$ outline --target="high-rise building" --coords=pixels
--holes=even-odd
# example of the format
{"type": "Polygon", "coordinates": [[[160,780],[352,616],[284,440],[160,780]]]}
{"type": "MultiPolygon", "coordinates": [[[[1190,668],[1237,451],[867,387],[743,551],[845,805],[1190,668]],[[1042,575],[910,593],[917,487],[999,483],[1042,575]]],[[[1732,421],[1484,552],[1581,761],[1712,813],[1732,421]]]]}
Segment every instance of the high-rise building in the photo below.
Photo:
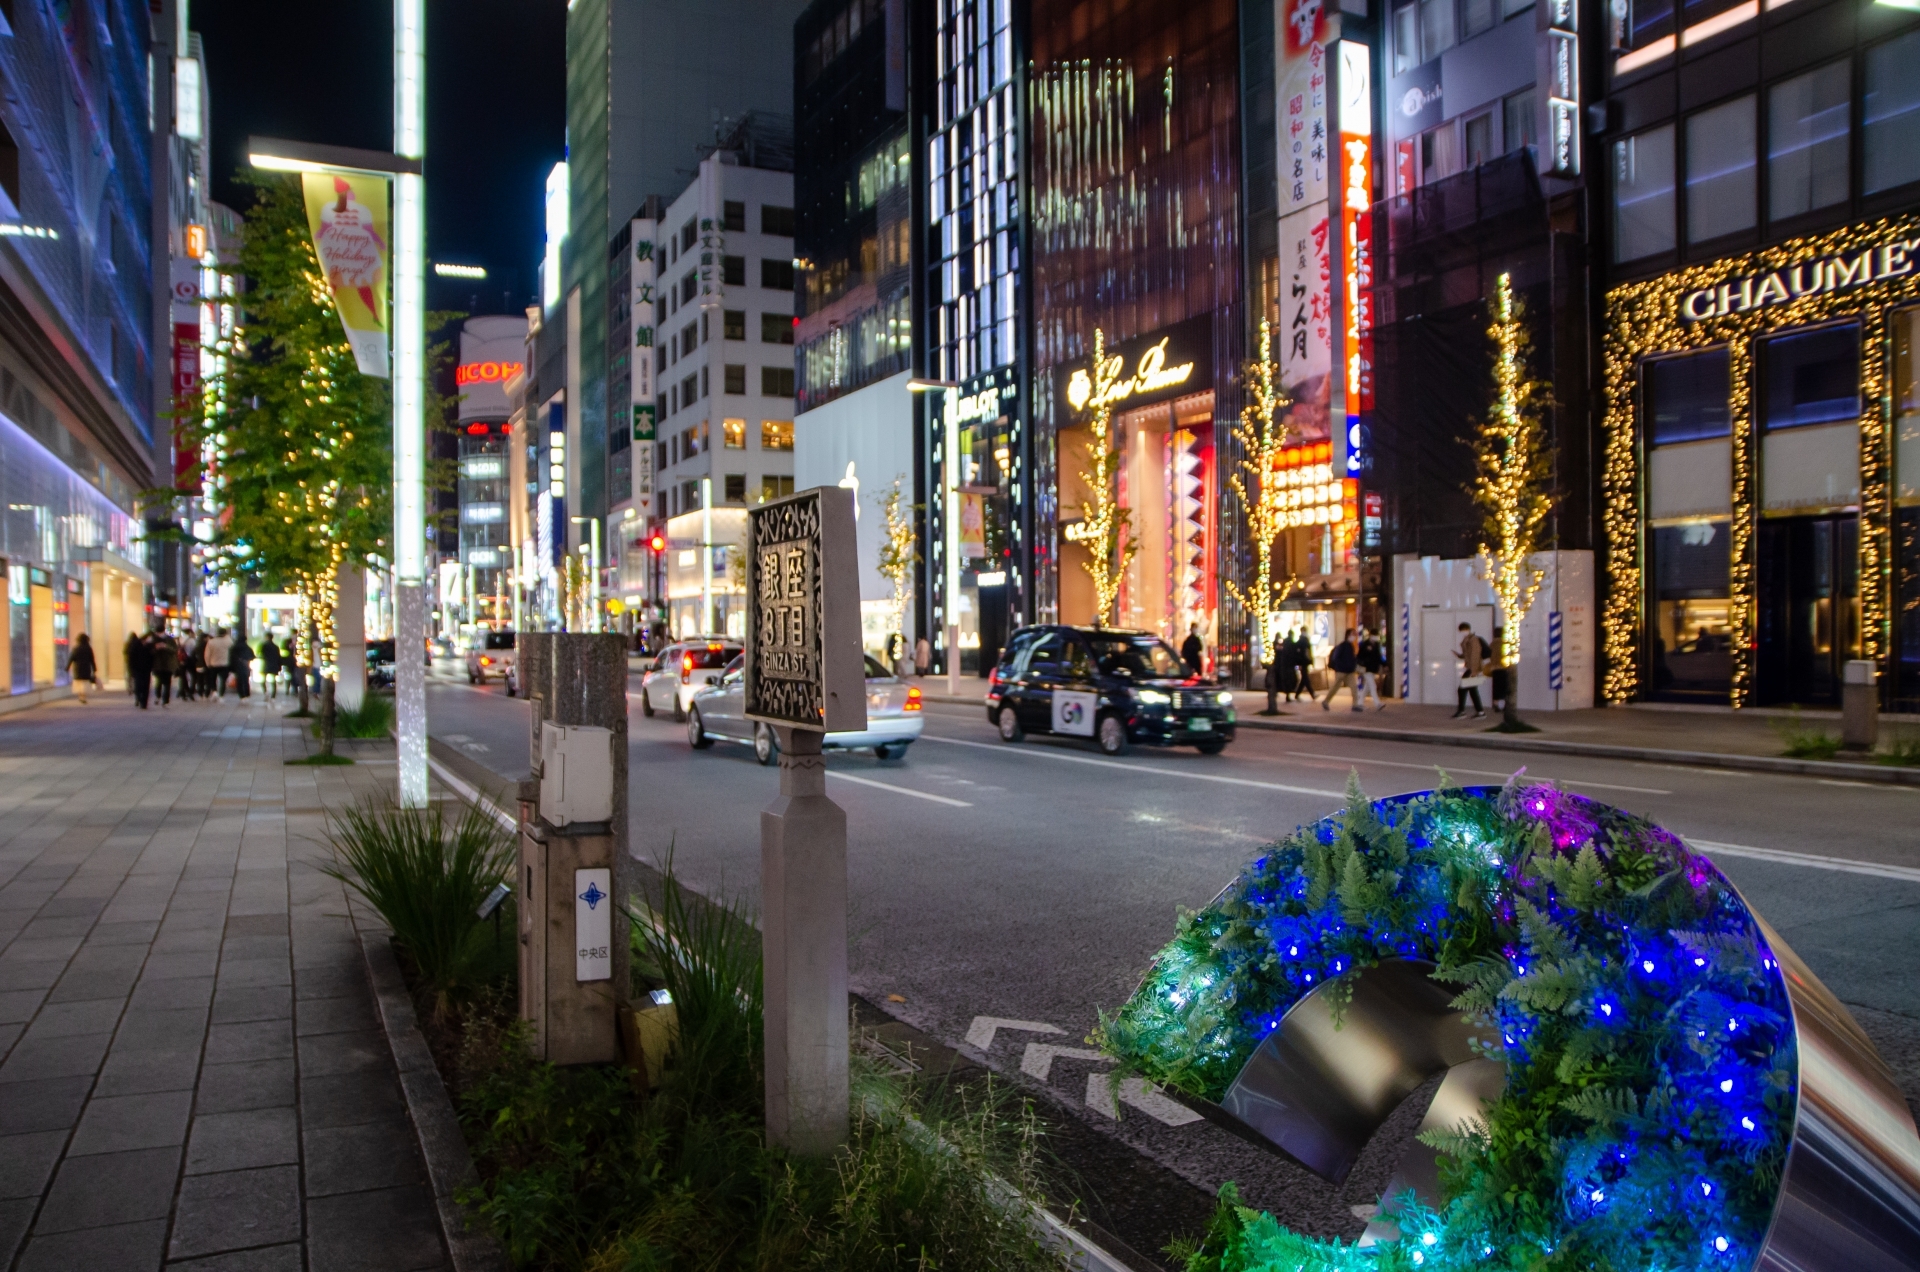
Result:
{"type": "Polygon", "coordinates": [[[466,624],[502,628],[512,625],[511,568],[515,562],[515,546],[511,538],[510,480],[511,410],[505,386],[523,373],[528,329],[524,315],[472,317],[461,323],[455,378],[460,400],[457,415],[457,466],[458,542],[442,546],[455,549],[462,574],[458,588],[466,624]]]}
{"type": "Polygon", "coordinates": [[[34,4],[6,6],[0,43],[0,307],[9,317],[0,327],[0,484],[6,488],[0,535],[9,602],[0,653],[0,687],[10,695],[39,695],[67,685],[65,661],[72,636],[88,631],[108,679],[124,675],[119,649],[127,633],[145,628],[152,573],[141,546],[135,494],[166,479],[171,443],[159,416],[173,383],[160,334],[167,305],[155,306],[156,290],[170,286],[169,248],[154,201],[154,164],[172,154],[171,137],[203,134],[205,99],[183,18],[167,3],[151,17],[146,6],[88,6],[71,10],[34,4]],[[148,48],[168,73],[157,96],[149,71],[148,48]]]}
{"type": "Polygon", "coordinates": [[[888,535],[884,504],[889,491],[900,490],[895,516],[911,519],[922,499],[910,379],[912,341],[912,153],[907,106],[907,6],[878,0],[815,0],[795,24],[795,253],[798,272],[794,478],[798,488],[845,484],[859,499],[857,530],[863,624],[868,650],[882,656],[897,635],[910,647],[918,630],[912,608],[897,605],[894,582],[880,573],[879,557],[888,535]]]}
{"type": "Polygon", "coordinates": [[[1848,676],[1876,676],[1886,707],[1920,708],[1920,250],[1920,16],[1897,4],[1799,0],[1762,5],[1636,0],[1604,34],[1589,166],[1603,174],[1592,247],[1606,281],[1593,381],[1602,565],[1599,581],[1604,696],[1740,705],[1836,704],[1848,676]]]}

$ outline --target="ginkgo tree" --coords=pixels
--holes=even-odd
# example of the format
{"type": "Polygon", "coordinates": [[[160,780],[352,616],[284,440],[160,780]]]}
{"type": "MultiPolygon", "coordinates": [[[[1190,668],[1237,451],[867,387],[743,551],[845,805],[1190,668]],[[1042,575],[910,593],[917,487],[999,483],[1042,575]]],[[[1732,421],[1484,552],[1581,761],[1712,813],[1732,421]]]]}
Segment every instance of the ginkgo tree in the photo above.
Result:
{"type": "Polygon", "coordinates": [[[243,220],[239,258],[218,268],[232,279],[237,315],[230,334],[211,346],[213,367],[182,419],[182,443],[207,456],[214,517],[207,558],[217,577],[273,576],[306,599],[324,638],[331,626],[331,602],[341,569],[363,567],[386,553],[392,522],[391,414],[388,382],[359,373],[314,249],[298,178],[254,176],[254,202],[243,220]]]}
{"type": "Polygon", "coordinates": [[[1254,554],[1255,573],[1252,581],[1245,589],[1232,579],[1224,579],[1228,591],[1254,619],[1261,656],[1269,662],[1275,657],[1274,614],[1300,580],[1290,573],[1283,579],[1276,579],[1272,560],[1274,545],[1286,526],[1286,489],[1278,482],[1280,463],[1291,432],[1286,412],[1293,402],[1278,383],[1280,369],[1273,355],[1270,322],[1262,319],[1258,360],[1247,363],[1243,378],[1248,400],[1232,432],[1241,454],[1229,479],[1231,488],[1246,510],[1248,534],[1254,554]]]}

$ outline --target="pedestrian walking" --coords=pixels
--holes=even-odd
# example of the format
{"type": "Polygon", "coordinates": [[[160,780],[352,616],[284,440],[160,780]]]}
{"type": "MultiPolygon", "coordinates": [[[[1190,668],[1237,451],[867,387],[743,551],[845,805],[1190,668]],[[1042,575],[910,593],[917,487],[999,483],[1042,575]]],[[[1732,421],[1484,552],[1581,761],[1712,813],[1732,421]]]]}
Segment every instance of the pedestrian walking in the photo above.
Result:
{"type": "Polygon", "coordinates": [[[1313,695],[1311,684],[1312,654],[1311,643],[1304,628],[1297,628],[1290,643],[1290,654],[1289,663],[1292,673],[1292,682],[1289,689],[1288,702],[1295,702],[1303,695],[1310,699],[1313,695]]]}
{"type": "Polygon", "coordinates": [[[184,702],[194,700],[198,671],[198,667],[193,654],[194,645],[191,629],[179,634],[174,641],[177,657],[176,675],[178,682],[177,700],[184,702]]]}
{"type": "Polygon", "coordinates": [[[925,677],[931,664],[931,647],[928,640],[924,635],[916,640],[914,657],[915,675],[925,677]]]}
{"type": "Polygon", "coordinates": [[[135,692],[133,675],[131,670],[135,659],[135,651],[141,640],[141,633],[135,632],[128,635],[123,645],[123,666],[128,669],[126,679],[126,690],[131,697],[135,692]]]}
{"type": "Polygon", "coordinates": [[[134,696],[139,709],[147,709],[150,695],[154,656],[153,634],[149,633],[129,641],[127,652],[127,666],[134,696]]]}
{"type": "Polygon", "coordinates": [[[1485,714],[1479,690],[1488,681],[1483,671],[1486,659],[1486,645],[1471,629],[1470,624],[1463,622],[1457,627],[1462,639],[1456,654],[1461,660],[1462,671],[1457,694],[1457,708],[1452,718],[1459,718],[1465,711],[1469,697],[1474,707],[1473,718],[1482,718],[1485,714]]]}
{"type": "Polygon", "coordinates": [[[260,652],[264,685],[270,702],[277,697],[278,680],[284,662],[279,648],[270,631],[265,635],[260,652]]]}
{"type": "Polygon", "coordinates": [[[246,640],[244,629],[240,629],[231,645],[229,653],[229,667],[232,675],[237,697],[243,700],[250,698],[251,688],[251,666],[257,656],[246,640]]]}
{"type": "Polygon", "coordinates": [[[1198,633],[1197,624],[1190,624],[1189,634],[1183,642],[1180,651],[1181,658],[1187,667],[1191,676],[1197,678],[1201,676],[1204,659],[1204,643],[1198,633]]]}
{"type": "Polygon", "coordinates": [[[173,682],[179,670],[180,654],[175,638],[169,633],[161,632],[156,635],[153,651],[153,685],[152,696],[163,708],[169,706],[172,699],[173,682]]]}
{"type": "Polygon", "coordinates": [[[1334,673],[1334,679],[1321,703],[1323,710],[1330,711],[1330,704],[1338,690],[1343,687],[1349,690],[1352,701],[1352,710],[1356,712],[1362,710],[1357,678],[1358,666],[1358,643],[1356,630],[1349,629],[1341,643],[1335,646],[1328,656],[1328,669],[1334,673]]]}
{"type": "Polygon", "coordinates": [[[206,658],[207,646],[212,638],[205,631],[196,631],[192,647],[192,659],[194,671],[195,694],[199,699],[211,696],[213,684],[211,671],[206,658]]]}
{"type": "Polygon", "coordinates": [[[1381,644],[1367,629],[1362,629],[1356,657],[1361,685],[1356,705],[1363,706],[1366,698],[1371,695],[1376,710],[1384,710],[1384,702],[1378,690],[1378,678],[1384,668],[1385,660],[1381,644]]]}
{"type": "Polygon", "coordinates": [[[97,686],[98,680],[95,654],[88,635],[83,632],[76,637],[67,661],[67,669],[70,674],[72,690],[82,705],[87,705],[89,688],[97,686]]]}
{"type": "Polygon", "coordinates": [[[215,635],[207,642],[203,654],[211,683],[210,689],[224,699],[231,668],[229,661],[232,643],[227,627],[218,627],[215,635]]]}

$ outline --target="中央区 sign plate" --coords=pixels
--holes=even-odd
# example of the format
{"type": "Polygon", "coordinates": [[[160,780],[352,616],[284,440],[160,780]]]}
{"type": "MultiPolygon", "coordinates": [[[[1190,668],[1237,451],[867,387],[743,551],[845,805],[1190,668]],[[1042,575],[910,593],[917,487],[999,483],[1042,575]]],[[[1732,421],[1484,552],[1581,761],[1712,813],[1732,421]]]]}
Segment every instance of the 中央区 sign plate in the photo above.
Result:
{"type": "Polygon", "coordinates": [[[744,676],[745,716],[761,722],[829,732],[854,732],[866,728],[864,661],[861,643],[853,491],[840,487],[819,487],[749,509],[747,564],[748,608],[744,676]]]}

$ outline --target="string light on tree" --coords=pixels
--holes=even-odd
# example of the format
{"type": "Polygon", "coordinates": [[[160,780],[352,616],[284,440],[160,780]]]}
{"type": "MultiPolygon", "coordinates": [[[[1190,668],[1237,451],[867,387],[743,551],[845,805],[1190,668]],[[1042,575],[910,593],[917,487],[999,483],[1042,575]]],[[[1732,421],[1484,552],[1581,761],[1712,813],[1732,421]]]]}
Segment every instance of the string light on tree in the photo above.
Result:
{"type": "Polygon", "coordinates": [[[1273,620],[1279,605],[1300,581],[1294,574],[1276,586],[1272,560],[1273,546],[1287,525],[1287,492],[1276,473],[1290,433],[1284,412],[1293,403],[1277,385],[1278,366],[1272,355],[1270,321],[1261,320],[1259,359],[1246,365],[1245,376],[1251,396],[1232,432],[1240,450],[1237,471],[1230,476],[1230,486],[1247,511],[1247,524],[1255,555],[1255,575],[1252,584],[1244,590],[1232,579],[1224,580],[1228,591],[1240,605],[1254,615],[1261,653],[1269,658],[1274,647],[1273,620]]]}
{"type": "Polygon", "coordinates": [[[1138,549],[1126,533],[1130,525],[1130,511],[1119,504],[1116,488],[1120,456],[1113,434],[1111,400],[1114,388],[1121,377],[1122,359],[1107,357],[1103,330],[1095,329],[1090,373],[1092,384],[1089,452],[1093,468],[1082,473],[1082,480],[1093,498],[1082,506],[1082,520],[1065,528],[1066,539],[1087,546],[1090,558],[1083,564],[1095,587],[1095,627],[1106,624],[1115,610],[1121,578],[1138,549]]]}
{"type": "Polygon", "coordinates": [[[883,518],[884,538],[879,550],[877,567],[880,574],[892,587],[893,634],[903,634],[907,609],[912,595],[912,578],[920,559],[912,515],[913,506],[903,503],[902,475],[877,499],[883,518]]]}
{"type": "Polygon", "coordinates": [[[1551,505],[1549,457],[1542,418],[1551,398],[1551,386],[1528,375],[1531,340],[1525,324],[1525,307],[1513,291],[1510,274],[1500,274],[1493,299],[1494,321],[1488,332],[1495,344],[1493,407],[1479,427],[1475,441],[1477,474],[1472,493],[1484,516],[1478,563],[1496,598],[1504,623],[1498,660],[1508,670],[1507,723],[1516,724],[1513,685],[1520,658],[1520,629],[1545,577],[1532,560],[1541,546],[1551,505]]]}

